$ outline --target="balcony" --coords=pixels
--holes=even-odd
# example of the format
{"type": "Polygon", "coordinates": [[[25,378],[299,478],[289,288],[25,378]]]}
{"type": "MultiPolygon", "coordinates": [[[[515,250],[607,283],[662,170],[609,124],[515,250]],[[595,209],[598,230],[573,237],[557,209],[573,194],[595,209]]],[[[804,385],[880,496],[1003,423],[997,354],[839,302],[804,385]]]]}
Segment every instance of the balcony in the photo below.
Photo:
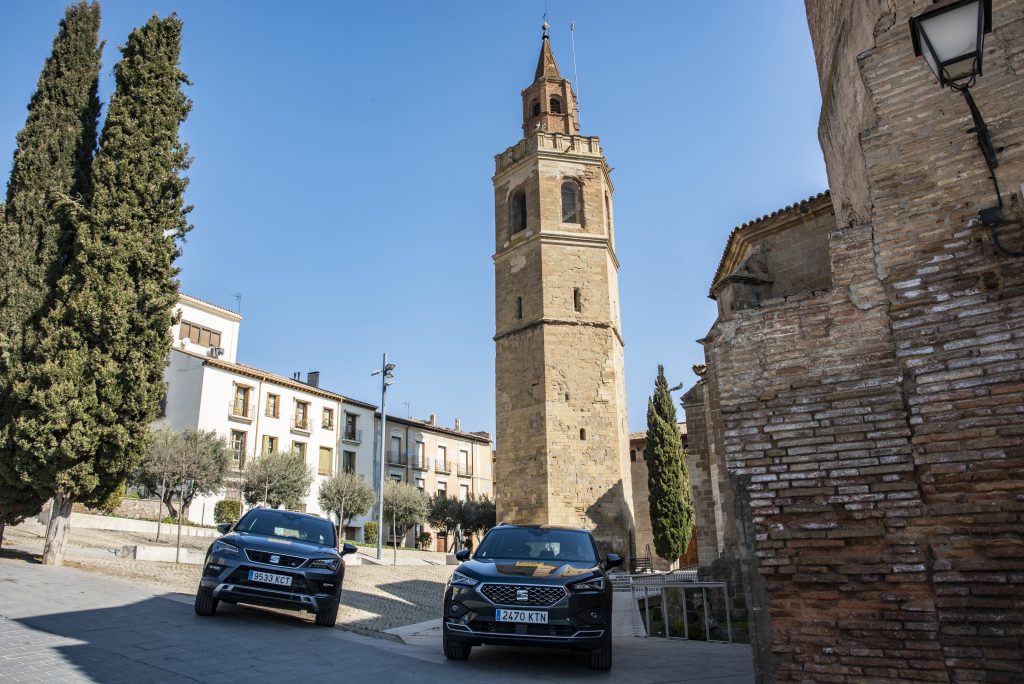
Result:
{"type": "Polygon", "coordinates": [[[362,444],[362,430],[346,429],[342,437],[343,441],[356,444],[362,444]]]}
{"type": "Polygon", "coordinates": [[[425,456],[417,454],[410,454],[409,459],[412,468],[418,470],[424,471],[429,470],[429,464],[427,459],[425,456]]]}
{"type": "Polygon", "coordinates": [[[406,466],[408,463],[408,456],[404,453],[396,451],[387,451],[387,463],[390,465],[395,465],[406,466]]]}
{"type": "Polygon", "coordinates": [[[334,431],[334,424],[333,420],[322,420],[321,427],[325,430],[334,431]]]}
{"type": "Polygon", "coordinates": [[[459,477],[472,477],[473,471],[471,465],[467,464],[459,464],[457,467],[457,473],[459,477]]]}
{"type": "Polygon", "coordinates": [[[229,402],[229,411],[228,418],[234,420],[247,423],[251,423],[254,419],[255,407],[252,403],[248,401],[233,400],[229,402]]]}
{"type": "Polygon", "coordinates": [[[293,416],[291,427],[291,431],[308,435],[312,433],[311,423],[308,416],[297,415],[293,416]]]}
{"type": "Polygon", "coordinates": [[[442,474],[450,474],[449,466],[447,462],[442,462],[438,461],[440,462],[435,463],[435,472],[442,474]]]}

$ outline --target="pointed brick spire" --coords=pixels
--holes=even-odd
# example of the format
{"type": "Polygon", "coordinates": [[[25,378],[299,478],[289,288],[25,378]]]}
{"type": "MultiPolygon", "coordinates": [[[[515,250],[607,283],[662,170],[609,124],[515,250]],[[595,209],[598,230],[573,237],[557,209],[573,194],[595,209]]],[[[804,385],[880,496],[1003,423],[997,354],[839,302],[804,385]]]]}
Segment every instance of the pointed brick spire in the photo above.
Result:
{"type": "Polygon", "coordinates": [[[535,75],[535,81],[545,78],[561,78],[551,47],[547,31],[548,25],[546,21],[543,25],[542,46],[535,75]]]}

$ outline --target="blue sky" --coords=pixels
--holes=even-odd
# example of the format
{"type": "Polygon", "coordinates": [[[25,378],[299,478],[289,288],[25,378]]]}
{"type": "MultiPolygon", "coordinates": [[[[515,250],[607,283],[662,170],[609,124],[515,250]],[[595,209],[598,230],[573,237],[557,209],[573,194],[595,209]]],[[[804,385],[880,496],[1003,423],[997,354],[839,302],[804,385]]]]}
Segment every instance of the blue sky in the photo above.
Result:
{"type": "MultiPolygon", "coordinates": [[[[180,268],[183,291],[232,309],[240,292],[243,323],[238,360],[279,373],[320,370],[324,387],[364,400],[379,402],[379,381],[369,376],[385,350],[398,367],[388,396],[389,412],[423,418],[434,412],[446,426],[460,416],[464,430],[494,429],[493,156],[521,138],[520,91],[533,80],[544,2],[242,2],[108,0],[102,2],[104,53],[101,99],[108,101],[118,45],[153,13],[177,12],[184,22],[182,66],[194,84],[186,90],[195,105],[181,132],[194,157],[187,200],[195,206],[180,268]]],[[[645,430],[647,400],[660,362],[671,384],[696,380],[690,368],[704,358],[698,340],[708,331],[717,311],[706,293],[731,228],[827,188],[816,132],[820,97],[802,1],[616,3],[611,0],[548,0],[552,44],[563,76],[573,78],[569,22],[574,19],[582,133],[600,136],[615,182],[616,227],[630,430],[645,430]]],[[[66,2],[6,0],[0,4],[0,180],[5,188],[16,137],[66,2]]]]}

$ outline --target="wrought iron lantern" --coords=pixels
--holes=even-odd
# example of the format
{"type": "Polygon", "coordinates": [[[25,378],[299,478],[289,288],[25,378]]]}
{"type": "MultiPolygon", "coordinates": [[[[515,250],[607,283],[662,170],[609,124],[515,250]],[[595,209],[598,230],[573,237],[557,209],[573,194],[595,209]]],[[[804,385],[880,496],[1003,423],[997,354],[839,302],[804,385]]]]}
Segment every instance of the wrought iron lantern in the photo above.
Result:
{"type": "Polygon", "coordinates": [[[915,54],[923,57],[943,88],[948,85],[957,90],[970,87],[977,76],[981,75],[984,43],[984,35],[991,32],[991,0],[942,0],[910,20],[911,35],[915,54]]]}

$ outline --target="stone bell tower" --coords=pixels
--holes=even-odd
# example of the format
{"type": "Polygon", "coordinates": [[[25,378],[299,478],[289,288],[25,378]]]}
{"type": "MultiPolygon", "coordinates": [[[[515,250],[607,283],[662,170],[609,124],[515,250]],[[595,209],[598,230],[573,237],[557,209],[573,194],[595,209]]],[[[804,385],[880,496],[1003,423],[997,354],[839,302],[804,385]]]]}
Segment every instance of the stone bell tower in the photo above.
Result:
{"type": "Polygon", "coordinates": [[[632,491],[629,466],[623,359],[612,212],[613,188],[598,137],[580,136],[576,98],[570,83],[559,74],[545,26],[534,82],[522,91],[524,139],[496,156],[495,189],[495,225],[497,457],[495,468],[498,520],[510,523],[567,525],[590,528],[604,551],[632,556],[632,491]]]}

